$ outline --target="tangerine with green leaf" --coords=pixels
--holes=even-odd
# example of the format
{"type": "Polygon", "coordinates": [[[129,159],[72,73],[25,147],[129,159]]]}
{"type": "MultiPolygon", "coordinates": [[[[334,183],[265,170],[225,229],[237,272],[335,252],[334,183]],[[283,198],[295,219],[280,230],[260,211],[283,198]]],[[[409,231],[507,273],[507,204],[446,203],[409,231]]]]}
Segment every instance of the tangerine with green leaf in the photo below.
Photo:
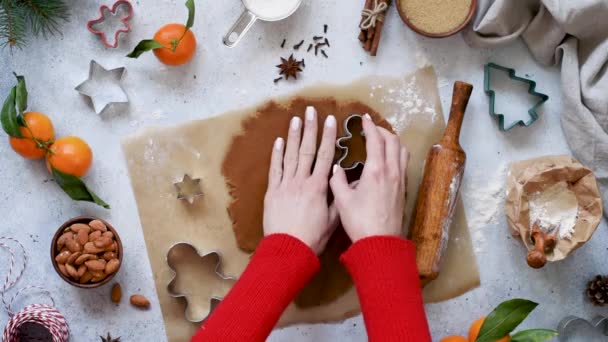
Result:
{"type": "Polygon", "coordinates": [[[91,166],[93,158],[92,150],[86,142],[78,137],[72,136],[68,136],[57,139],[50,148],[47,157],[47,167],[51,172],[51,167],[65,174],[80,177],[84,176],[91,166]]]}
{"type": "MultiPolygon", "coordinates": [[[[476,341],[486,317],[482,317],[474,322],[470,327],[468,335],[469,339],[468,341],[470,342],[474,342],[476,341]]],[[[510,336],[506,336],[495,342],[509,342],[510,340],[510,336]]]]}
{"type": "Polygon", "coordinates": [[[154,36],[154,40],[160,43],[164,47],[155,49],[153,51],[155,55],[162,63],[173,66],[185,64],[191,60],[195,53],[196,47],[196,40],[193,32],[184,25],[174,23],[172,24],[167,24],[159,29],[154,36]]]}
{"type": "Polygon", "coordinates": [[[464,337],[460,336],[448,336],[441,339],[440,342],[468,342],[468,339],[464,337]]]}
{"type": "Polygon", "coordinates": [[[18,128],[24,138],[9,137],[9,142],[13,150],[24,158],[31,159],[40,159],[44,157],[47,151],[48,146],[53,143],[54,135],[54,127],[49,117],[43,113],[37,112],[28,112],[23,114],[23,120],[27,126],[18,128]]]}

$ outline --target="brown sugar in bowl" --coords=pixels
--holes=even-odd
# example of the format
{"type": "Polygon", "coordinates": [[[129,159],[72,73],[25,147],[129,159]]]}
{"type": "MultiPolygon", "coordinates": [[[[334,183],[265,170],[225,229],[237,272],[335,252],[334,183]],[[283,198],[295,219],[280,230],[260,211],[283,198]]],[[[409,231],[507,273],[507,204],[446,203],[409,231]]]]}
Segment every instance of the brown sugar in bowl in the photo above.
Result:
{"type": "MultiPolygon", "coordinates": [[[[398,10],[400,16],[405,23],[414,31],[421,35],[432,38],[442,38],[451,36],[463,30],[469,23],[472,19],[475,14],[477,7],[477,0],[471,0],[470,8],[468,13],[462,22],[456,26],[444,32],[431,32],[415,25],[413,21],[406,12],[404,4],[405,3],[413,1],[427,1],[425,0],[397,0],[396,6],[398,10]]],[[[447,0],[446,3],[453,1],[461,1],[459,0],[447,0]]]]}
{"type": "Polygon", "coordinates": [[[123,246],[120,237],[112,225],[101,219],[89,216],[82,216],[73,218],[64,223],[56,232],[52,240],[50,254],[51,258],[51,262],[57,274],[66,282],[73,286],[86,289],[97,288],[111,281],[117,273],[118,273],[123,262],[123,246]],[[58,264],[55,258],[58,254],[57,247],[57,241],[66,229],[77,223],[89,224],[92,220],[98,220],[104,223],[108,231],[112,232],[117,245],[116,251],[117,257],[120,263],[116,271],[105,278],[101,281],[96,283],[88,283],[82,284],[64,275],[59,269],[58,264]]]}

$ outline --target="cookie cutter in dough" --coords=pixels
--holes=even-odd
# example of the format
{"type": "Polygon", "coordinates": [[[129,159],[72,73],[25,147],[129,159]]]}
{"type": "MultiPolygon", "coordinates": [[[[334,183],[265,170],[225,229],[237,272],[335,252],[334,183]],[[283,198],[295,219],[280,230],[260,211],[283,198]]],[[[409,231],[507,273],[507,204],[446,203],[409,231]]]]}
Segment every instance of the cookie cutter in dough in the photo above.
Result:
{"type": "Polygon", "coordinates": [[[98,18],[87,21],[87,29],[92,33],[100,36],[104,45],[110,48],[117,48],[119,43],[119,35],[122,33],[127,33],[132,29],[129,21],[133,15],[133,7],[129,0],[118,0],[113,4],[111,8],[106,5],[103,5],[99,7],[100,15],[98,18]],[[109,16],[120,16],[120,22],[123,26],[119,28],[113,27],[112,29],[114,40],[113,44],[110,43],[103,28],[109,21],[110,23],[109,16]]]}
{"type": "Polygon", "coordinates": [[[127,95],[122,86],[122,79],[126,71],[126,67],[121,67],[108,70],[94,60],[90,61],[89,74],[88,79],[79,84],[75,89],[80,94],[87,97],[91,100],[94,110],[97,114],[101,114],[108,106],[115,104],[128,104],[129,100],[127,95]]]}
{"type": "Polygon", "coordinates": [[[574,316],[568,316],[561,320],[558,326],[558,337],[560,342],[604,342],[608,341],[608,317],[598,316],[590,321],[574,316]]]}
{"type": "Polygon", "coordinates": [[[166,261],[173,274],[170,281],[167,286],[167,290],[169,295],[174,298],[183,298],[186,302],[185,319],[193,323],[199,323],[206,320],[223,298],[211,295],[209,298],[209,305],[208,310],[204,310],[204,315],[197,314],[191,305],[191,294],[183,293],[176,289],[178,277],[179,277],[176,266],[179,261],[194,255],[202,260],[210,258],[214,259],[213,264],[215,265],[212,271],[221,281],[228,281],[233,282],[237,279],[233,277],[224,276],[221,271],[221,254],[217,251],[212,251],[202,255],[193,245],[183,242],[179,242],[170,247],[166,257],[166,261]]]}
{"type": "Polygon", "coordinates": [[[344,136],[337,139],[336,143],[336,147],[342,152],[342,154],[336,163],[345,170],[352,170],[365,163],[365,160],[358,160],[353,162],[352,165],[345,166],[343,163],[347,158],[349,154],[349,148],[347,142],[355,137],[352,131],[358,121],[360,129],[357,133],[358,137],[364,139],[365,135],[362,127],[362,123],[363,117],[357,114],[353,114],[348,117],[344,120],[343,126],[344,136]]]}
{"type": "Polygon", "coordinates": [[[537,110],[541,105],[549,99],[548,95],[540,93],[536,91],[536,82],[530,79],[524,78],[517,76],[515,69],[509,68],[492,63],[485,64],[484,73],[484,91],[490,97],[489,110],[490,115],[497,118],[499,123],[499,127],[501,131],[505,132],[518,125],[526,127],[534,123],[539,117],[537,110]],[[531,108],[527,111],[530,117],[528,121],[519,120],[512,123],[508,126],[505,126],[505,114],[495,113],[495,91],[491,89],[490,80],[491,69],[494,69],[506,72],[510,79],[526,83],[529,85],[528,89],[528,93],[539,98],[539,101],[531,108]]]}
{"type": "Polygon", "coordinates": [[[182,181],[174,183],[174,185],[177,191],[177,200],[186,200],[190,204],[194,203],[195,199],[203,195],[203,192],[201,186],[201,179],[197,178],[193,179],[188,174],[184,174],[182,181]]]}

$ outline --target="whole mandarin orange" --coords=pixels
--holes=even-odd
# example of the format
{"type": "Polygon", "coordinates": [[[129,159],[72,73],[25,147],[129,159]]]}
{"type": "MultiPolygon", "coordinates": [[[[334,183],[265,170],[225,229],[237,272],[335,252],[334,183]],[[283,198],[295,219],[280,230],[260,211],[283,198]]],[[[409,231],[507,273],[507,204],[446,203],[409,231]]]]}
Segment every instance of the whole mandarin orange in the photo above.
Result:
{"type": "Polygon", "coordinates": [[[468,342],[468,339],[464,337],[460,336],[448,336],[441,339],[440,342],[468,342]]]}
{"type": "Polygon", "coordinates": [[[23,157],[29,159],[38,159],[43,158],[46,152],[45,148],[39,145],[40,144],[47,146],[51,144],[54,138],[54,127],[49,117],[42,113],[36,112],[28,112],[22,115],[27,127],[20,127],[20,131],[24,138],[9,137],[9,142],[14,151],[23,157]]]}
{"type": "Polygon", "coordinates": [[[50,148],[50,152],[47,156],[47,167],[50,171],[52,167],[63,173],[79,177],[81,177],[85,175],[91,166],[93,157],[92,152],[88,144],[80,138],[72,136],[58,138],[50,148]]]}
{"type": "Polygon", "coordinates": [[[155,40],[162,44],[165,47],[152,50],[157,58],[163,63],[169,65],[179,65],[184,64],[191,60],[195,53],[196,47],[196,40],[193,32],[184,25],[180,24],[168,24],[159,29],[154,36],[154,40],[155,40]],[[173,52],[173,45],[177,43],[177,46],[173,52]],[[182,41],[177,42],[183,35],[182,41]]]}
{"type": "MultiPolygon", "coordinates": [[[[482,317],[474,322],[470,327],[468,335],[469,342],[475,342],[479,334],[481,328],[486,318],[487,317],[482,317]]],[[[509,342],[510,340],[510,336],[506,336],[495,342],[509,342]]]]}

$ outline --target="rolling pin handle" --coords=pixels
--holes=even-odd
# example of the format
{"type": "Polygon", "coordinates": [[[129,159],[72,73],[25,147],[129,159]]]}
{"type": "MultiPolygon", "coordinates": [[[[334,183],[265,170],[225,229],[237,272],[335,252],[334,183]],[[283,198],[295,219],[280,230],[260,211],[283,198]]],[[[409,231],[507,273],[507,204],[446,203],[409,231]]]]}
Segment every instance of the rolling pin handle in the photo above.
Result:
{"type": "Polygon", "coordinates": [[[449,120],[441,143],[442,145],[451,146],[459,145],[459,138],[465,112],[473,89],[473,85],[460,81],[456,81],[454,84],[453,95],[449,120]]]}

